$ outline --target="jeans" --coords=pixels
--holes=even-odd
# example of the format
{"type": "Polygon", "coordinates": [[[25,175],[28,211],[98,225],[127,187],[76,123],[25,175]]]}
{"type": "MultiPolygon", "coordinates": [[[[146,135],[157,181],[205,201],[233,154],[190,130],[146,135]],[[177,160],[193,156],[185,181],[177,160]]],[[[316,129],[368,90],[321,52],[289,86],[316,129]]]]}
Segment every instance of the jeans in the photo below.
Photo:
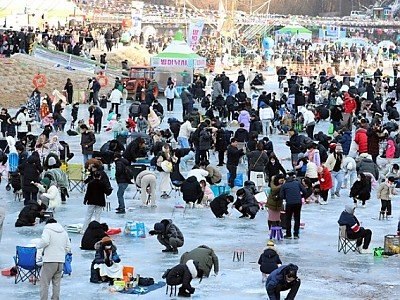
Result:
{"type": "Polygon", "coordinates": [[[83,154],[83,162],[85,165],[87,161],[92,158],[92,154],[83,154]]]}
{"type": "Polygon", "coordinates": [[[178,137],[178,143],[181,148],[190,148],[189,142],[188,138],[184,137],[178,137]]]}
{"type": "Polygon", "coordinates": [[[23,191],[24,203],[24,205],[28,205],[31,200],[36,201],[37,201],[37,194],[39,193],[35,192],[23,191]]]}
{"type": "Polygon", "coordinates": [[[236,179],[237,173],[237,166],[233,165],[227,165],[226,168],[227,166],[228,171],[230,174],[228,182],[228,184],[232,189],[234,186],[234,180],[236,179]]]}
{"type": "Polygon", "coordinates": [[[118,187],[117,194],[118,202],[119,206],[118,207],[119,209],[123,210],[125,209],[124,196],[125,191],[127,188],[129,184],[127,183],[118,183],[118,187]]]}
{"type": "Polygon", "coordinates": [[[51,300],[58,300],[60,297],[60,285],[63,269],[63,262],[44,262],[41,270],[40,287],[40,300],[48,300],[48,294],[50,282],[52,282],[52,295],[51,300]]]}
{"type": "Polygon", "coordinates": [[[295,170],[295,166],[297,165],[298,157],[299,157],[299,153],[292,153],[291,156],[291,160],[293,169],[295,170]]]}
{"type": "Polygon", "coordinates": [[[187,161],[194,158],[195,154],[193,151],[190,151],[186,156],[182,157],[181,156],[179,167],[180,165],[181,170],[184,171],[188,171],[187,161]]]}
{"type": "Polygon", "coordinates": [[[174,98],[169,99],[168,97],[167,100],[167,111],[171,111],[175,110],[173,109],[174,105],[174,98]]]}
{"type": "Polygon", "coordinates": [[[100,133],[101,131],[101,118],[100,120],[96,120],[95,118],[94,123],[94,129],[95,133],[100,133]]]}
{"type": "Polygon", "coordinates": [[[362,226],[358,232],[347,232],[347,237],[350,239],[357,239],[356,246],[359,247],[362,245],[362,244],[364,240],[363,249],[368,249],[371,239],[372,235],[372,231],[369,229],[365,229],[362,226]]]}
{"type": "Polygon", "coordinates": [[[335,193],[340,193],[340,190],[343,182],[344,176],[344,172],[341,170],[337,171],[339,172],[332,171],[331,174],[332,179],[333,183],[333,187],[331,189],[331,195],[333,195],[335,193]],[[336,189],[335,186],[335,178],[336,180],[336,189]]]}
{"type": "Polygon", "coordinates": [[[271,120],[269,119],[263,119],[262,121],[263,131],[263,135],[265,136],[269,136],[269,134],[271,126],[271,120]]]}
{"type": "Polygon", "coordinates": [[[292,217],[294,217],[294,230],[293,232],[295,236],[298,236],[299,232],[300,224],[300,220],[302,204],[298,203],[299,204],[286,204],[286,215],[287,219],[286,230],[286,234],[287,236],[291,236],[291,225],[292,217]]]}
{"type": "Polygon", "coordinates": [[[87,228],[90,222],[91,222],[92,216],[94,216],[94,220],[100,223],[100,218],[103,207],[95,205],[88,205],[87,211],[82,231],[86,231],[87,228]]]}

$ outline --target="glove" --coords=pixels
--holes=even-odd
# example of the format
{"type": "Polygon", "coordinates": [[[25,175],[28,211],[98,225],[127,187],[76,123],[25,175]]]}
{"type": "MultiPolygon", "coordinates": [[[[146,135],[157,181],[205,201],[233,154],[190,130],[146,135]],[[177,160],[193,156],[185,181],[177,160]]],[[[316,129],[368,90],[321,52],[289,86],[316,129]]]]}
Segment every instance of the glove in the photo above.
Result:
{"type": "Polygon", "coordinates": [[[154,230],[150,230],[149,233],[151,235],[155,235],[158,233],[154,230]]]}
{"type": "Polygon", "coordinates": [[[193,288],[187,289],[190,294],[194,294],[195,290],[195,288],[191,287],[193,288]]]}

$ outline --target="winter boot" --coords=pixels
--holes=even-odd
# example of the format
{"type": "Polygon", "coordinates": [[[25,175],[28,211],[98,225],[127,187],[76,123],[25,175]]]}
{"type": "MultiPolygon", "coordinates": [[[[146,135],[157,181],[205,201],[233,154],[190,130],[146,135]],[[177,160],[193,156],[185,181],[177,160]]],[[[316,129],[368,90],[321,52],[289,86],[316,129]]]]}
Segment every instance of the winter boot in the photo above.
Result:
{"type": "Polygon", "coordinates": [[[182,288],[179,288],[178,296],[181,297],[191,297],[191,294],[186,291],[186,290],[181,287],[182,288]]]}
{"type": "Polygon", "coordinates": [[[379,220],[381,220],[385,218],[385,211],[380,211],[379,218],[379,220]]]}

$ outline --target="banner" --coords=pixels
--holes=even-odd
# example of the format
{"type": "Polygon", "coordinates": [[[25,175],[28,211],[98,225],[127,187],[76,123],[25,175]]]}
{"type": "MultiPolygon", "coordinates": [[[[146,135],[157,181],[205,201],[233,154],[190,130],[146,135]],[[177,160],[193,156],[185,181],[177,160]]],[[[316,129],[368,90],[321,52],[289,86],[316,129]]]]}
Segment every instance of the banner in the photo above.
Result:
{"type": "Polygon", "coordinates": [[[188,43],[191,49],[194,51],[201,37],[204,26],[204,20],[197,20],[199,21],[194,21],[190,22],[188,34],[188,43]]]}
{"type": "Polygon", "coordinates": [[[131,30],[131,34],[134,36],[139,36],[141,32],[143,13],[144,1],[132,1],[131,12],[132,25],[131,30]]]}

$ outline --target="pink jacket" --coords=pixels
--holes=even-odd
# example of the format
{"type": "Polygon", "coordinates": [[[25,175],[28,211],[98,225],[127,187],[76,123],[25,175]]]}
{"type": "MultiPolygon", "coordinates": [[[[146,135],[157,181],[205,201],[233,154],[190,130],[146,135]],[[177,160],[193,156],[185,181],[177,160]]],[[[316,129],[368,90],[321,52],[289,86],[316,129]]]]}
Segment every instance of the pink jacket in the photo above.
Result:
{"type": "Polygon", "coordinates": [[[386,158],[394,158],[396,149],[395,144],[393,139],[389,138],[387,141],[386,154],[386,158]]]}
{"type": "Polygon", "coordinates": [[[213,192],[209,186],[207,184],[204,189],[204,197],[206,197],[206,199],[212,201],[215,197],[213,192]]]}

